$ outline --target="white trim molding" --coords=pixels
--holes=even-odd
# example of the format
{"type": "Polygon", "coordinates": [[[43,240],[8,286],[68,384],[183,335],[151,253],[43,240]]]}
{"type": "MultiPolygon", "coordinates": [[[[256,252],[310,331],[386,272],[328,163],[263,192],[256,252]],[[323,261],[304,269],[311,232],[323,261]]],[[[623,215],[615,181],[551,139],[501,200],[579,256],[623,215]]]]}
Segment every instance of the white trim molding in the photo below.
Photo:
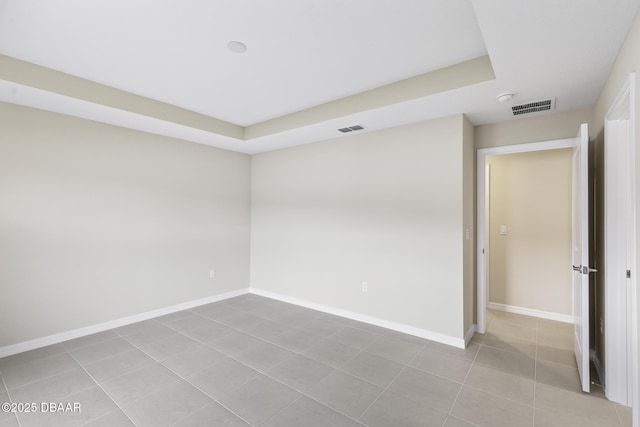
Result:
{"type": "Polygon", "coordinates": [[[211,303],[216,302],[249,293],[249,288],[242,289],[200,299],[142,313],[97,324],[51,335],[11,345],[0,347],[0,358],[51,345],[100,332],[169,314],[211,303]]]}
{"type": "Polygon", "coordinates": [[[530,316],[533,317],[552,320],[565,323],[574,324],[573,316],[569,315],[545,311],[523,307],[509,305],[490,302],[488,304],[488,308],[494,310],[530,316]]]}
{"type": "Polygon", "coordinates": [[[308,301],[279,294],[251,287],[250,293],[308,308],[330,314],[362,322],[411,335],[463,349],[466,347],[465,339],[453,337],[406,325],[388,321],[383,319],[337,308],[330,306],[314,303],[308,301]]]}
{"type": "Polygon", "coordinates": [[[0,348],[0,358],[5,357],[97,333],[184,310],[250,293],[339,316],[396,331],[463,349],[469,344],[476,330],[476,324],[472,326],[467,332],[464,338],[457,338],[402,324],[392,322],[382,319],[307,301],[278,294],[254,288],[245,288],[238,290],[183,303],[109,321],[85,327],[59,333],[11,345],[0,348]]]}

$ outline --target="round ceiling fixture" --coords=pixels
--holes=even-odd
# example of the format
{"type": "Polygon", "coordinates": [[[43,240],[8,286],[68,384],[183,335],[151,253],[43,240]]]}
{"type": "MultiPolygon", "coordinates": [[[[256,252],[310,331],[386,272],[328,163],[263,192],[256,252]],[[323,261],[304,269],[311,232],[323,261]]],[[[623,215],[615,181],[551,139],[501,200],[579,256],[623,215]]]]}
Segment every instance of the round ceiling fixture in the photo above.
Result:
{"type": "Polygon", "coordinates": [[[247,48],[247,47],[244,43],[237,41],[230,41],[227,45],[228,49],[233,52],[236,53],[242,53],[246,52],[247,48]]]}
{"type": "Polygon", "coordinates": [[[497,97],[496,97],[498,101],[503,102],[511,101],[515,95],[515,93],[511,92],[507,92],[499,94],[497,97]]]}

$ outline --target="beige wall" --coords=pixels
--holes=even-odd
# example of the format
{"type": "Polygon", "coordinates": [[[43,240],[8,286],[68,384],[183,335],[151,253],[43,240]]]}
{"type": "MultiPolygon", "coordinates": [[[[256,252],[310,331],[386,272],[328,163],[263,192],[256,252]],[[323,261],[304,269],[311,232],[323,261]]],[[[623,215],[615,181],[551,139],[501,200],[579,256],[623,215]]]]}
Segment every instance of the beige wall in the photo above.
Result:
{"type": "Polygon", "coordinates": [[[545,115],[480,126],[475,127],[475,145],[477,149],[544,141],[569,138],[575,138],[581,123],[590,123],[592,116],[591,108],[577,111],[545,115]]]}
{"type": "Polygon", "coordinates": [[[0,347],[247,287],[249,283],[249,248],[250,158],[245,155],[0,102],[0,347]],[[216,269],[216,279],[208,278],[211,267],[216,269]]]}
{"type": "Polygon", "coordinates": [[[464,335],[463,296],[463,116],[448,118],[256,155],[252,159],[252,210],[251,287],[382,319],[461,339],[464,335]],[[362,281],[368,281],[368,293],[361,291],[362,281]]]}
{"type": "Polygon", "coordinates": [[[475,247],[475,213],[476,206],[475,201],[475,186],[476,160],[474,146],[474,127],[468,119],[464,116],[463,129],[463,201],[464,251],[463,255],[464,261],[464,330],[469,331],[473,326],[475,322],[475,308],[476,304],[475,291],[476,282],[475,277],[476,256],[475,247]]]}
{"type": "Polygon", "coordinates": [[[544,151],[488,156],[486,161],[490,166],[490,226],[489,237],[490,257],[489,280],[489,302],[565,315],[572,315],[571,260],[571,185],[572,149],[557,149],[544,151]],[[507,235],[500,235],[500,225],[507,225],[507,235]]]}

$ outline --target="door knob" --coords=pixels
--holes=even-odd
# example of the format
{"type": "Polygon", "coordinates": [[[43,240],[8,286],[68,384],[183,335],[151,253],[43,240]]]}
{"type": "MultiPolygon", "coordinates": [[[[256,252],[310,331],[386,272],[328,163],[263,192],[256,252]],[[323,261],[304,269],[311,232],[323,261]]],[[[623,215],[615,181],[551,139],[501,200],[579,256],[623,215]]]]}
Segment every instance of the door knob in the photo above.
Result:
{"type": "Polygon", "coordinates": [[[592,268],[585,266],[572,266],[573,271],[581,272],[583,274],[595,273],[599,271],[598,270],[594,268],[592,268]]]}

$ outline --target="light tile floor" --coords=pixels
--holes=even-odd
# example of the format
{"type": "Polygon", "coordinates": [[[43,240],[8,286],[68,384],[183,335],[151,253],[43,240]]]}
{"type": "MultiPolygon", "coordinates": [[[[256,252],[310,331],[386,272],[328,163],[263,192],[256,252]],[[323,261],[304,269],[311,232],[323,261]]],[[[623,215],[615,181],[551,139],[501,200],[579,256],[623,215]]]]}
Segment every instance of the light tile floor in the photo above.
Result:
{"type": "Polygon", "coordinates": [[[0,427],[76,425],[99,426],[323,426],[439,426],[452,427],[475,426],[610,426],[631,426],[631,409],[614,404],[599,396],[581,394],[571,344],[571,327],[566,324],[499,312],[488,312],[489,326],[486,335],[476,335],[468,348],[463,350],[359,322],[249,294],[243,296],[0,359],[0,402],[36,403],[36,412],[0,412],[0,427]],[[42,412],[42,402],[81,404],[81,412],[42,412]]]}

